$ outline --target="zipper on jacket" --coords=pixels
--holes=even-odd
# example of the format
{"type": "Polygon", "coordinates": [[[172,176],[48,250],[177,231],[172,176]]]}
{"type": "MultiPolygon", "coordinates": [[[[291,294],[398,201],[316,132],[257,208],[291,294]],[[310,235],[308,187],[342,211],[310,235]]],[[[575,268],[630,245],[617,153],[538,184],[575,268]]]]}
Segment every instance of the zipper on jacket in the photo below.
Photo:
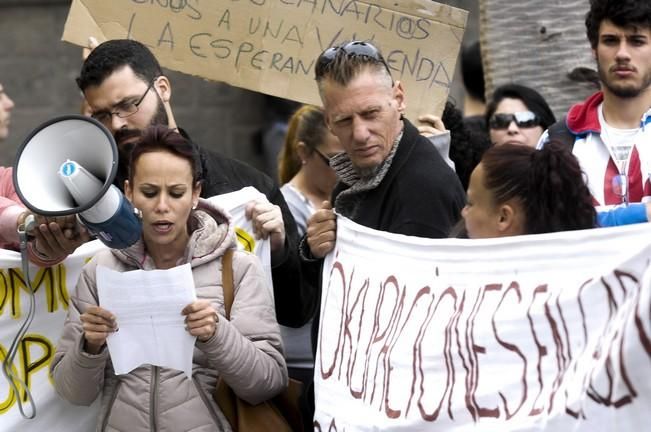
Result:
{"type": "Polygon", "coordinates": [[[119,378],[118,381],[115,387],[113,394],[112,394],[109,402],[107,411],[102,424],[101,431],[105,431],[107,427],[110,415],[111,415],[112,409],[118,394],[120,386],[121,386],[122,382],[119,378]]]}
{"type": "Polygon", "coordinates": [[[159,366],[152,366],[152,370],[151,373],[152,377],[150,387],[150,431],[154,432],[157,431],[157,425],[156,418],[157,420],[158,402],[159,378],[159,366]]]}
{"type": "Polygon", "coordinates": [[[208,399],[197,379],[193,375],[192,380],[196,388],[201,399],[208,410],[214,421],[216,425],[221,428],[223,426],[213,406],[208,399]]]}

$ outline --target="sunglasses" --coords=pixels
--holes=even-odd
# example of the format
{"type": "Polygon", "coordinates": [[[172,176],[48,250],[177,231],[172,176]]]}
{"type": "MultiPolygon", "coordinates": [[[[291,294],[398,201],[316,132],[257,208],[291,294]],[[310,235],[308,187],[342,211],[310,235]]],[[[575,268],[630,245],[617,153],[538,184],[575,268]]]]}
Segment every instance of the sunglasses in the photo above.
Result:
{"type": "Polygon", "coordinates": [[[489,127],[496,130],[507,129],[512,122],[515,122],[519,128],[531,128],[540,125],[540,119],[536,114],[530,111],[525,111],[521,112],[517,112],[510,114],[506,114],[502,113],[493,115],[489,121],[489,127]]]}
{"type": "Polygon", "coordinates": [[[330,157],[326,155],[316,148],[315,147],[314,151],[317,155],[326,165],[330,166],[330,157]]]}
{"type": "Polygon", "coordinates": [[[317,79],[325,75],[333,61],[341,51],[343,53],[348,57],[360,57],[373,63],[379,63],[383,65],[390,74],[389,67],[378,49],[370,43],[362,41],[353,41],[342,45],[328,48],[318,58],[315,68],[315,72],[317,79]]]}

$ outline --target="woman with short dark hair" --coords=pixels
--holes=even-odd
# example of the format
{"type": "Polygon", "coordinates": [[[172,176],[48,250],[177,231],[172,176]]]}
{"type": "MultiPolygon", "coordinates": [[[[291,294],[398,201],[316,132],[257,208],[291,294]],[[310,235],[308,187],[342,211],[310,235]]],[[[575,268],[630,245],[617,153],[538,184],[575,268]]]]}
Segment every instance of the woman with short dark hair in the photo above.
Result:
{"type": "Polygon", "coordinates": [[[556,121],[553,112],[543,97],[536,90],[517,84],[507,84],[496,89],[486,109],[486,123],[488,127],[491,141],[493,145],[512,144],[526,145],[532,147],[536,146],[542,133],[556,121]]]}
{"type": "Polygon", "coordinates": [[[134,245],[122,250],[111,249],[100,252],[83,268],[75,292],[71,294],[68,315],[51,367],[55,388],[60,395],[74,404],[89,405],[100,395],[102,400],[97,430],[149,431],[154,430],[191,430],[214,431],[231,430],[230,424],[212,398],[218,379],[223,379],[238,397],[253,405],[275,396],[288,384],[279,327],[276,321],[272,292],[261,264],[255,255],[241,251],[233,251],[231,264],[234,296],[229,320],[225,317],[222,275],[222,256],[236,245],[234,227],[229,215],[200,197],[199,163],[192,145],[177,132],[161,125],[147,128],[131,154],[130,178],[125,183],[125,195],[142,214],[142,237],[134,245]],[[126,320],[105,309],[98,302],[98,268],[102,266],[115,271],[170,269],[182,265],[190,265],[197,300],[178,307],[178,314],[187,332],[196,339],[192,353],[192,371],[190,377],[180,370],[143,363],[123,375],[115,372],[106,341],[126,320]]]}

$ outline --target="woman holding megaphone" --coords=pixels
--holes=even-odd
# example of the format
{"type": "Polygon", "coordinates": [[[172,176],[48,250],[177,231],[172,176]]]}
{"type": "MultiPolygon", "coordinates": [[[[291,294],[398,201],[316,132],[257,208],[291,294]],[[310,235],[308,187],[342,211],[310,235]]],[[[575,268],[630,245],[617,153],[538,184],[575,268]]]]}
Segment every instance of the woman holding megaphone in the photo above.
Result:
{"type": "Polygon", "coordinates": [[[190,143],[178,133],[163,126],[152,126],[146,130],[131,154],[129,178],[125,183],[125,195],[142,214],[142,236],[136,244],[121,250],[111,249],[100,252],[83,269],[75,293],[71,295],[68,316],[51,368],[56,390],[63,397],[75,404],[90,405],[101,393],[102,401],[97,430],[230,430],[228,423],[211,396],[218,380],[222,377],[240,398],[255,404],[275,396],[287,385],[287,371],[283,357],[280,331],[275,316],[272,294],[257,256],[234,250],[232,258],[234,298],[229,321],[225,318],[222,278],[222,256],[236,246],[234,231],[229,215],[200,198],[199,160],[190,143]],[[120,318],[100,305],[98,299],[98,266],[118,271],[168,269],[185,264],[190,265],[197,300],[178,309],[178,314],[184,316],[186,331],[196,338],[192,359],[191,378],[182,371],[144,363],[123,374],[117,374],[106,341],[120,326],[120,318]]]}

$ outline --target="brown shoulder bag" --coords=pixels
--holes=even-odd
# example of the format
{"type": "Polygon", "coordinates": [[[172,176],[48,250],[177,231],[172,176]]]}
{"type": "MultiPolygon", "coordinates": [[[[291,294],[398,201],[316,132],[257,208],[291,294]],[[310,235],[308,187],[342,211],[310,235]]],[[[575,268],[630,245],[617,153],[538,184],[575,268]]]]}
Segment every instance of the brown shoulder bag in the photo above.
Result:
{"type": "MultiPolygon", "coordinates": [[[[213,396],[215,401],[220,408],[235,432],[252,432],[263,431],[292,432],[303,432],[301,413],[299,406],[299,400],[303,386],[302,382],[290,378],[288,387],[278,395],[271,399],[256,405],[252,405],[238,397],[224,380],[220,378],[213,396]]],[[[224,305],[226,318],[230,320],[230,312],[234,297],[233,269],[232,264],[234,249],[228,249],[222,257],[222,281],[224,296],[224,305]]]]}

